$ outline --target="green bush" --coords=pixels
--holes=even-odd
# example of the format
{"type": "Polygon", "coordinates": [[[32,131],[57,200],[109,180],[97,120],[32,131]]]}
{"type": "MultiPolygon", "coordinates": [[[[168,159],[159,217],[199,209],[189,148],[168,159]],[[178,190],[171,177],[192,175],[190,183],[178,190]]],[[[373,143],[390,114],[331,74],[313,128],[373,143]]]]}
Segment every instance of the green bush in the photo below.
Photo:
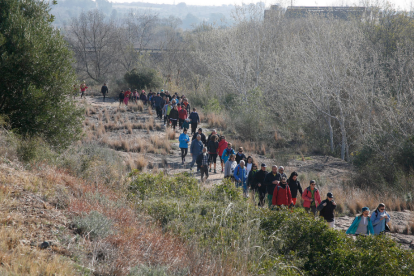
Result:
{"type": "Polygon", "coordinates": [[[75,218],[74,222],[80,233],[91,238],[104,238],[114,233],[112,229],[113,222],[104,215],[96,211],[91,211],[90,213],[82,217],[75,218]]]}
{"type": "Polygon", "coordinates": [[[410,275],[414,268],[413,254],[400,248],[394,241],[385,236],[359,237],[355,240],[340,231],[329,229],[324,221],[311,217],[303,209],[272,211],[252,205],[241,196],[241,190],[234,187],[231,182],[225,181],[209,190],[199,188],[195,179],[186,175],[172,176],[141,174],[134,172],[130,186],[130,196],[146,199],[138,206],[162,224],[165,230],[169,230],[188,240],[208,249],[218,258],[231,262],[239,269],[244,269],[253,274],[272,275],[322,275],[326,274],[337,275],[410,275]]]}
{"type": "Polygon", "coordinates": [[[158,88],[162,86],[162,80],[158,73],[155,69],[147,68],[144,68],[140,69],[134,69],[131,71],[126,73],[124,77],[126,82],[132,87],[130,88],[145,89],[154,89],[158,88]]]}
{"type": "MultiPolygon", "coordinates": [[[[0,115],[7,116],[11,128],[25,138],[40,136],[53,146],[59,148],[66,147],[74,141],[79,139],[82,131],[82,110],[76,106],[72,98],[73,85],[76,79],[74,70],[72,66],[72,55],[58,29],[52,26],[53,16],[49,14],[50,9],[48,1],[23,0],[5,0],[0,2],[0,49],[1,59],[0,64],[1,68],[0,81],[0,115]]],[[[29,154],[25,158],[30,158],[29,154]]]]}

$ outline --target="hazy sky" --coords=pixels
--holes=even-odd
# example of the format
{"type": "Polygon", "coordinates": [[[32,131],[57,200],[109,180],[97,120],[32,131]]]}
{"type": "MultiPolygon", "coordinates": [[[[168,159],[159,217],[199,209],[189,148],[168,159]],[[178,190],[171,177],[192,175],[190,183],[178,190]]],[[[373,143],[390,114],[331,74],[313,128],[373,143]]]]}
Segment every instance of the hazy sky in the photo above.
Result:
{"type": "MultiPolygon", "coordinates": [[[[139,1],[135,0],[108,0],[114,3],[131,2],[144,2],[162,4],[177,4],[184,1],[188,5],[211,5],[220,6],[224,4],[237,4],[248,3],[265,2],[267,6],[278,3],[284,6],[290,6],[291,0],[275,0],[271,1],[263,0],[262,1],[258,0],[248,1],[244,0],[143,0],[139,1]]],[[[359,5],[366,2],[373,2],[375,1],[363,0],[292,0],[294,6],[326,6],[359,5]]],[[[412,1],[408,0],[393,0],[389,2],[398,9],[405,9],[409,10],[411,5],[412,1]]]]}

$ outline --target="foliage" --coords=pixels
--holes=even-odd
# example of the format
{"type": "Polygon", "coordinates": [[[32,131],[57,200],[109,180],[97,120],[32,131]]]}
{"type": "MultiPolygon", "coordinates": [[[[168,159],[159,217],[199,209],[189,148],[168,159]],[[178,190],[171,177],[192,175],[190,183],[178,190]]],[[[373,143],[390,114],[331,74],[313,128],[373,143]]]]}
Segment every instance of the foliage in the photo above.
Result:
{"type": "Polygon", "coordinates": [[[80,137],[81,129],[81,110],[74,103],[70,96],[72,92],[75,76],[72,67],[72,56],[65,42],[57,29],[52,27],[53,16],[48,13],[50,9],[47,2],[31,0],[25,1],[5,0],[0,3],[0,55],[2,56],[0,64],[0,105],[0,114],[8,116],[11,128],[25,137],[41,136],[49,143],[57,147],[64,147],[80,137]]]}
{"type": "Polygon", "coordinates": [[[134,173],[129,196],[145,198],[138,206],[159,221],[163,227],[209,249],[214,254],[237,264],[238,268],[254,273],[263,274],[276,273],[280,275],[293,275],[304,273],[311,275],[331,274],[336,275],[388,275],[391,268],[395,267],[397,275],[408,275],[414,266],[413,254],[400,248],[396,243],[387,237],[383,236],[359,237],[355,240],[340,231],[329,229],[323,221],[309,216],[303,209],[272,211],[254,206],[241,196],[241,191],[228,181],[207,190],[198,187],[189,176],[183,175],[175,177],[134,173]],[[182,189],[179,184],[184,182],[183,186],[191,186],[193,189],[182,189]]]}
{"type": "Polygon", "coordinates": [[[124,77],[126,82],[132,87],[134,88],[141,89],[154,89],[158,88],[162,86],[162,79],[158,76],[158,72],[154,69],[148,68],[142,68],[140,69],[134,69],[131,71],[126,73],[124,77]]]}
{"type": "Polygon", "coordinates": [[[112,221],[104,215],[96,211],[91,211],[90,213],[81,217],[74,218],[74,222],[79,232],[88,237],[93,238],[104,238],[113,233],[112,226],[112,221]]]}

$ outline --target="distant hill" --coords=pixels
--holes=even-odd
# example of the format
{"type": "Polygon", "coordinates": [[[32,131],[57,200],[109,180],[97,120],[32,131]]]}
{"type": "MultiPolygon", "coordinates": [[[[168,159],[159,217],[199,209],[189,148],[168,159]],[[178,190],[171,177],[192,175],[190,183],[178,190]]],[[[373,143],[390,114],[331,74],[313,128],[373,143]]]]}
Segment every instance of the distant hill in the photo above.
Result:
{"type": "Polygon", "coordinates": [[[56,16],[54,24],[58,27],[61,27],[68,23],[72,17],[78,16],[82,11],[86,11],[97,8],[102,10],[107,15],[115,19],[121,19],[126,17],[129,11],[133,9],[144,12],[148,12],[158,14],[161,19],[166,18],[175,17],[181,20],[180,28],[185,29],[192,29],[197,24],[204,22],[221,26],[226,26],[230,25],[234,22],[231,17],[231,13],[234,8],[234,5],[210,6],[201,6],[187,5],[186,3],[182,2],[175,5],[165,4],[155,4],[142,2],[126,3],[112,3],[107,0],[98,0],[94,1],[90,0],[60,0],[57,5],[53,5],[51,13],[56,16]]]}

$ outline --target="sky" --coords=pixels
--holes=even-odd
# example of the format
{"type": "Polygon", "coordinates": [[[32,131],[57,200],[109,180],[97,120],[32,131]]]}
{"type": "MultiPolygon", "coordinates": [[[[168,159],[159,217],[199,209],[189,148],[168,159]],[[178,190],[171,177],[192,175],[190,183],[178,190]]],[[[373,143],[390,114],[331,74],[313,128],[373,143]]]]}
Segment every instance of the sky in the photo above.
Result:
{"type": "MultiPolygon", "coordinates": [[[[270,0],[255,0],[251,1],[241,0],[137,0],[108,0],[113,3],[134,2],[145,2],[159,4],[177,4],[184,1],[188,5],[198,5],[211,6],[232,5],[236,4],[239,5],[243,3],[247,4],[248,3],[264,2],[268,7],[272,4],[280,4],[283,6],[290,6],[292,1],[294,6],[342,6],[346,5],[353,6],[363,6],[362,3],[371,2],[371,3],[376,2],[384,3],[384,1],[371,0],[270,0]]],[[[411,4],[414,8],[413,0],[392,0],[388,2],[390,2],[395,8],[399,10],[403,9],[406,10],[410,10],[411,4]]]]}

